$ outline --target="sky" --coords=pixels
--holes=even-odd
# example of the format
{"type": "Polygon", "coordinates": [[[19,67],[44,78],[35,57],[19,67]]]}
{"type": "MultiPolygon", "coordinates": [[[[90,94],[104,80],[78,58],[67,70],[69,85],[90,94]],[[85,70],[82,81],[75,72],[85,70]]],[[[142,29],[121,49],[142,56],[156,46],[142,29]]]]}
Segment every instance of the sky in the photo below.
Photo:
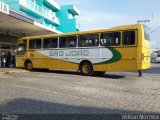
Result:
{"type": "Polygon", "coordinates": [[[160,0],[56,0],[57,3],[61,5],[66,5],[73,4],[79,9],[80,13],[81,14],[77,17],[77,20],[80,24],[80,29],[81,31],[86,30],[104,28],[108,28],[120,25],[130,24],[134,24],[137,23],[137,20],[150,20],[150,22],[144,24],[148,26],[150,30],[151,42],[151,49],[153,50],[156,48],[160,48],[160,28],[155,31],[154,30],[160,26],[160,9],[159,4],[160,6],[160,0]]]}

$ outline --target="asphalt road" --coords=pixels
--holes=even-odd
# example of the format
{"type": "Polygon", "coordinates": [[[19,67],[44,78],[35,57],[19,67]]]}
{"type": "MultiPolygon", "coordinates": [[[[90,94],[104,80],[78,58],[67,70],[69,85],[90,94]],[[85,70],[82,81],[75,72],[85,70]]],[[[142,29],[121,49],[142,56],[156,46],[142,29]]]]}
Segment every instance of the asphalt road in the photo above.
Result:
{"type": "Polygon", "coordinates": [[[101,114],[105,113],[109,114],[124,113],[150,113],[155,114],[160,113],[160,64],[153,64],[151,68],[147,70],[143,71],[143,77],[137,77],[138,73],[136,72],[127,72],[107,73],[101,77],[97,76],[90,77],[82,76],[75,72],[63,72],[57,71],[41,72],[37,72],[5,74],[0,74],[0,113],[19,114],[76,114],[101,114]]]}

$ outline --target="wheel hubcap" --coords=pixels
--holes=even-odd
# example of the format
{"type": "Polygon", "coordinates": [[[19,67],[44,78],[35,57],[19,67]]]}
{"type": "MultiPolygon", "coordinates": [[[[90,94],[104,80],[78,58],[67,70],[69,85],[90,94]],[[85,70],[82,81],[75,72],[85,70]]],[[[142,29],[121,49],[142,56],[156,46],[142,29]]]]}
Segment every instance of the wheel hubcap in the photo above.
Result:
{"type": "Polygon", "coordinates": [[[28,69],[31,70],[32,68],[32,64],[30,62],[28,65],[28,69]]]}
{"type": "Polygon", "coordinates": [[[84,73],[88,73],[90,70],[89,66],[88,65],[84,65],[83,67],[83,71],[84,73]]]}

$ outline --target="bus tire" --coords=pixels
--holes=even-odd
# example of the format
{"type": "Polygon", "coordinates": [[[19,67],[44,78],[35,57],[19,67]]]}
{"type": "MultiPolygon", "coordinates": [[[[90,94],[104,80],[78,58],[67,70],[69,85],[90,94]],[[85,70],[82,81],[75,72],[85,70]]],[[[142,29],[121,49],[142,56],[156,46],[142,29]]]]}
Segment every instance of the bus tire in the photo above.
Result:
{"type": "Polygon", "coordinates": [[[95,71],[94,74],[98,76],[100,76],[106,73],[104,72],[106,71],[95,71]]]}
{"type": "Polygon", "coordinates": [[[80,66],[80,71],[82,75],[87,76],[91,76],[93,73],[93,67],[91,63],[87,61],[83,62],[82,62],[80,66]]]}
{"type": "Polygon", "coordinates": [[[32,71],[33,69],[33,64],[29,61],[27,61],[25,65],[25,66],[27,70],[32,71]]]}

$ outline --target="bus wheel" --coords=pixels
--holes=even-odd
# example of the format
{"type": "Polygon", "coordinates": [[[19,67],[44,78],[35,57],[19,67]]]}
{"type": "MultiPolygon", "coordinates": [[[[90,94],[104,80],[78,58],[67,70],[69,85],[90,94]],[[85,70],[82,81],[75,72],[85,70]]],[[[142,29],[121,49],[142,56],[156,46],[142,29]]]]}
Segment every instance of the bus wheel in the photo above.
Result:
{"type": "Polygon", "coordinates": [[[89,62],[83,62],[80,67],[80,71],[82,75],[87,76],[91,76],[93,73],[93,67],[91,63],[89,62]]]}
{"type": "Polygon", "coordinates": [[[94,73],[95,75],[100,76],[106,73],[103,71],[95,71],[94,73]]]}
{"type": "Polygon", "coordinates": [[[33,66],[31,62],[27,62],[26,65],[26,69],[30,70],[29,71],[33,70],[33,66]]]}

